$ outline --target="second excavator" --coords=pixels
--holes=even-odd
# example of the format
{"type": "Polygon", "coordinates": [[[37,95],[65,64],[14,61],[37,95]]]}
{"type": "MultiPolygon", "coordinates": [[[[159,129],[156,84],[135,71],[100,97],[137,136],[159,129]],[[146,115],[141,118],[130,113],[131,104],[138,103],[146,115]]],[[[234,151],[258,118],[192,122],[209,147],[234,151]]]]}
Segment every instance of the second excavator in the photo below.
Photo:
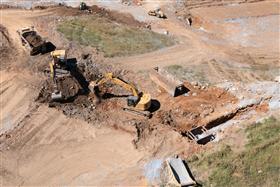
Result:
{"type": "Polygon", "coordinates": [[[113,73],[107,73],[100,79],[99,80],[90,82],[89,86],[89,90],[90,88],[91,92],[96,93],[100,86],[104,84],[109,82],[120,86],[129,91],[133,94],[132,95],[127,97],[127,105],[141,111],[148,111],[151,106],[151,98],[150,94],[139,92],[138,91],[133,85],[119,78],[114,76],[113,73]]]}

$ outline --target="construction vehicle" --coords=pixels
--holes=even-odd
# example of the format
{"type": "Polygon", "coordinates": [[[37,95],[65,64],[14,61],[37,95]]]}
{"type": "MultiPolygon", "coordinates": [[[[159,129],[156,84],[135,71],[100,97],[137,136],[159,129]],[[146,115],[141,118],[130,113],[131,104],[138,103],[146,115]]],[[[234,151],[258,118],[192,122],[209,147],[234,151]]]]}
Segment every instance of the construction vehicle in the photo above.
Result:
{"type": "Polygon", "coordinates": [[[56,75],[55,64],[52,62],[49,63],[50,69],[50,75],[51,79],[53,82],[53,92],[51,94],[51,100],[53,101],[57,101],[62,100],[63,96],[62,98],[62,92],[58,90],[57,80],[56,79],[56,75]]]}
{"type": "Polygon", "coordinates": [[[67,69],[67,62],[66,51],[64,50],[56,50],[50,53],[53,60],[49,63],[50,69],[50,77],[53,82],[53,92],[51,93],[51,97],[52,101],[58,101],[63,99],[62,92],[58,90],[57,79],[58,77],[62,77],[70,75],[69,71],[65,70],[67,69]]]}
{"type": "Polygon", "coordinates": [[[40,36],[34,28],[34,26],[30,26],[32,27],[27,27],[19,29],[17,32],[19,35],[23,46],[24,46],[30,51],[30,55],[35,55],[41,53],[45,53],[47,49],[46,41],[40,36]]]}
{"type": "Polygon", "coordinates": [[[88,7],[85,2],[81,2],[79,6],[79,9],[82,10],[87,10],[88,8],[88,7]]]}
{"type": "Polygon", "coordinates": [[[160,8],[158,8],[154,10],[150,10],[148,13],[148,15],[153,16],[157,16],[155,17],[166,19],[167,17],[166,16],[160,8]]]}
{"type": "Polygon", "coordinates": [[[58,68],[62,69],[66,69],[67,67],[67,59],[66,50],[56,50],[51,52],[51,56],[53,60],[53,62],[56,66],[58,68]]]}
{"type": "Polygon", "coordinates": [[[100,79],[96,81],[91,81],[89,85],[89,87],[90,91],[94,93],[98,92],[100,86],[108,82],[113,83],[120,86],[129,91],[133,94],[132,95],[127,97],[127,105],[134,108],[139,111],[146,111],[150,108],[151,104],[151,98],[150,94],[140,93],[138,91],[134,86],[117,77],[113,76],[113,73],[107,73],[100,79]]]}

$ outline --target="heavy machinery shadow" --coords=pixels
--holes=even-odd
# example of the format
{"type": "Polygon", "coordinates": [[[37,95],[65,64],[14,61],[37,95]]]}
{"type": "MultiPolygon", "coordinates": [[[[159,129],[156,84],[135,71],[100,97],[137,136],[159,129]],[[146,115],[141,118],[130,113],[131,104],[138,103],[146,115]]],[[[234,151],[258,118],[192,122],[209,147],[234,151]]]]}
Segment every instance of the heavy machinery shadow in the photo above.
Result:
{"type": "Polygon", "coordinates": [[[77,95],[87,95],[89,93],[89,89],[88,88],[89,84],[85,77],[84,76],[80,71],[77,66],[77,59],[75,58],[70,58],[72,59],[67,59],[67,68],[69,69],[71,76],[73,76],[78,82],[82,89],[80,89],[77,95]]]}
{"type": "Polygon", "coordinates": [[[41,54],[41,55],[49,53],[55,50],[56,48],[56,46],[51,42],[46,42],[46,43],[45,45],[41,47],[41,49],[34,51],[30,53],[32,55],[30,56],[35,56],[41,54]]]}
{"type": "Polygon", "coordinates": [[[47,42],[45,45],[45,50],[40,52],[42,53],[40,54],[44,54],[49,53],[55,50],[56,48],[56,46],[51,42],[47,42]]]}
{"type": "Polygon", "coordinates": [[[151,102],[151,106],[149,110],[151,113],[152,113],[160,109],[161,105],[159,101],[154,99],[152,99],[151,102]]]}
{"type": "Polygon", "coordinates": [[[110,93],[105,93],[102,95],[102,99],[118,98],[126,98],[130,96],[128,95],[117,95],[110,93]]]}

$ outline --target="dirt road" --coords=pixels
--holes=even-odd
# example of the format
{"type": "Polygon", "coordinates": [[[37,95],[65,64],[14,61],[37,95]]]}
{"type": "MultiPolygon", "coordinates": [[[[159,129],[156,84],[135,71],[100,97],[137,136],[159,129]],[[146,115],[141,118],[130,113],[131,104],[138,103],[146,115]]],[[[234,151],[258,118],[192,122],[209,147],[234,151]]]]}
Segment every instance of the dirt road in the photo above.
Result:
{"type": "MultiPolygon", "coordinates": [[[[176,64],[185,67],[194,71],[202,71],[205,77],[213,82],[216,82],[222,79],[252,81],[267,78],[263,73],[266,69],[262,68],[264,64],[269,69],[279,68],[280,59],[278,54],[279,48],[279,24],[277,24],[279,17],[279,2],[275,1],[267,1],[255,3],[246,3],[234,6],[230,6],[208,7],[208,6],[191,9],[194,19],[193,27],[187,27],[181,22],[180,22],[171,14],[167,20],[159,20],[152,23],[152,29],[156,30],[161,29],[169,31],[169,34],[174,37],[180,42],[175,46],[146,54],[109,60],[108,62],[116,63],[135,71],[146,70],[158,66],[164,67],[176,64]],[[257,66],[250,70],[249,66],[257,66]],[[235,75],[230,77],[231,74],[235,75]]],[[[148,3],[143,7],[149,7],[148,3]]]]}
{"type": "MultiPolygon", "coordinates": [[[[187,149],[186,146],[178,145],[182,142],[178,133],[170,132],[174,137],[172,142],[166,142],[158,131],[153,131],[155,138],[145,143],[150,149],[149,151],[136,149],[132,143],[135,138],[135,134],[109,128],[106,122],[99,128],[77,119],[68,118],[60,112],[45,105],[33,102],[39,89],[38,84],[40,76],[35,76],[29,71],[24,71],[16,66],[8,70],[1,71],[0,90],[1,104],[1,133],[10,132],[0,137],[1,174],[0,179],[3,185],[140,185],[146,185],[143,175],[143,168],[145,163],[158,152],[166,156],[172,151],[187,149]],[[152,141],[162,145],[159,147],[153,146],[152,141]]],[[[179,42],[175,46],[146,54],[105,60],[112,65],[118,64],[126,69],[132,70],[136,72],[158,66],[180,65],[189,68],[194,66],[201,67],[205,75],[213,82],[223,81],[227,79],[246,81],[262,80],[262,77],[255,73],[258,71],[242,71],[251,65],[260,62],[270,64],[277,63],[280,59],[273,51],[265,50],[267,56],[263,55],[265,47],[276,41],[265,41],[264,45],[258,48],[250,46],[241,46],[238,40],[231,42],[225,41],[225,36],[236,36],[230,32],[214,34],[219,30],[219,26],[223,25],[222,32],[229,23],[214,24],[217,18],[215,6],[208,22],[204,22],[197,28],[189,28],[177,20],[173,14],[167,20],[147,19],[147,15],[140,17],[149,9],[158,5],[154,1],[147,1],[143,7],[132,8],[127,7],[126,12],[131,12],[139,16],[143,21],[151,21],[153,30],[166,29],[179,42]]],[[[53,14],[47,10],[28,10],[6,9],[1,11],[1,23],[7,28],[14,43],[20,55],[15,63],[20,64],[26,54],[22,47],[15,30],[21,27],[34,25],[36,17],[53,14]]],[[[201,10],[193,9],[194,13],[203,19],[207,19],[203,13],[213,7],[209,7],[201,10]]],[[[262,37],[275,36],[275,28],[270,32],[262,31],[262,37]]],[[[255,17],[259,15],[264,16],[263,3],[258,4],[260,12],[254,13],[255,17]]],[[[220,8],[218,14],[225,14],[228,10],[220,8]]],[[[120,10],[123,6],[116,5],[115,10],[120,10]]],[[[275,18],[268,17],[269,21],[275,22],[275,18]]],[[[270,11],[269,7],[273,5],[266,5],[266,11],[270,11]]],[[[169,5],[162,2],[162,6],[169,5]]],[[[249,28],[258,28],[250,25],[249,28]]],[[[245,3],[243,8],[247,9],[245,3]]],[[[260,40],[261,45],[264,40],[260,40]]]]}

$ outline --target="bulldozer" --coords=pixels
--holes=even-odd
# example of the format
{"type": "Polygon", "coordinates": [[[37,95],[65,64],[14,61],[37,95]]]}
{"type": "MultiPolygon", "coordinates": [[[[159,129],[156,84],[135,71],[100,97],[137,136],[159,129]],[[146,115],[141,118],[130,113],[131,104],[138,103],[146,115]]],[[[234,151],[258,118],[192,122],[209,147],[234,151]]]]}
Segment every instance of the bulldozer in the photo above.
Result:
{"type": "Polygon", "coordinates": [[[158,8],[154,10],[150,10],[148,13],[148,15],[153,16],[157,16],[155,17],[166,19],[167,17],[166,16],[160,8],[158,8]]]}
{"type": "MultiPolygon", "coordinates": [[[[89,89],[92,93],[96,94],[96,93],[101,85],[102,85],[109,82],[120,86],[129,91],[133,94],[132,95],[127,97],[127,105],[136,109],[136,110],[138,110],[133,112],[135,113],[138,111],[144,111],[148,111],[151,105],[151,98],[150,94],[144,93],[140,93],[134,86],[119,78],[114,76],[113,73],[108,73],[103,76],[103,77],[96,81],[91,81],[89,84],[89,89]]],[[[124,108],[124,110],[128,111],[132,111],[133,110],[124,108]]],[[[149,115],[147,114],[145,113],[145,115],[149,115]]]]}

